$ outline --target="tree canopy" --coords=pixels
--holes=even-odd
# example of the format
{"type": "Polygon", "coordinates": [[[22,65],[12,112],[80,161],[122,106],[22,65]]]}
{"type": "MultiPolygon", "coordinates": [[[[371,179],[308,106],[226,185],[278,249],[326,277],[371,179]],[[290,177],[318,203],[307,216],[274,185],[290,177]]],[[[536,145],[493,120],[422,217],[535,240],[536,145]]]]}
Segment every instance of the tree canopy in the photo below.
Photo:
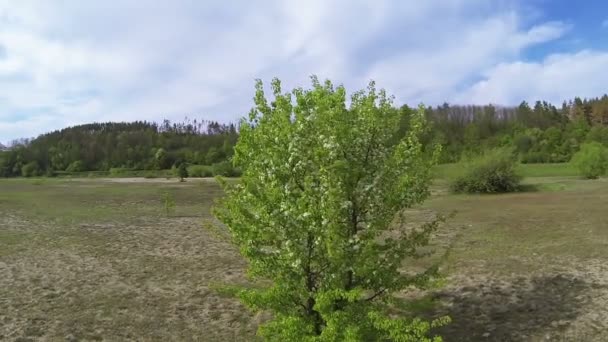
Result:
{"type": "Polygon", "coordinates": [[[238,136],[237,127],[233,124],[221,124],[216,122],[194,121],[187,120],[182,123],[171,123],[166,120],[161,124],[146,122],[118,123],[97,123],[71,127],[45,134],[33,140],[20,142],[7,151],[0,162],[0,176],[19,176],[24,165],[33,162],[37,162],[39,174],[49,171],[104,171],[114,168],[125,168],[137,170],[169,169],[176,163],[186,162],[190,164],[210,165],[225,161],[233,154],[233,147],[238,136]]]}
{"type": "Polygon", "coordinates": [[[404,260],[416,256],[418,247],[425,245],[437,225],[435,221],[414,229],[405,229],[403,210],[421,202],[429,195],[428,187],[433,153],[425,153],[420,139],[425,130],[424,108],[409,115],[408,130],[400,131],[401,112],[391,104],[393,100],[371,83],[367,89],[353,94],[347,107],[345,88],[312,78],[312,89],[297,89],[283,95],[279,80],[272,81],[273,100],[267,100],[261,81],[257,83],[254,108],[242,125],[234,160],[244,173],[239,184],[224,183],[228,195],[216,209],[217,216],[229,229],[235,242],[249,262],[249,274],[273,282],[269,288],[241,290],[240,296],[251,308],[271,310],[275,318],[261,328],[260,333],[272,341],[351,341],[387,339],[398,341],[429,341],[429,329],[445,321],[427,322],[412,317],[395,319],[387,315],[386,304],[392,293],[413,286],[425,286],[437,270],[433,267],[421,273],[403,272],[404,260]]]}
{"type": "MultiPolygon", "coordinates": [[[[21,176],[24,165],[34,162],[39,166],[35,170],[37,174],[49,174],[55,171],[79,170],[84,171],[105,171],[114,168],[142,170],[169,169],[178,162],[184,161],[189,164],[202,165],[218,164],[218,168],[224,168],[233,152],[233,148],[238,136],[238,128],[234,124],[192,120],[187,119],[181,123],[172,123],[166,120],[161,123],[142,122],[120,123],[96,123],[71,127],[45,134],[33,139],[23,139],[12,142],[8,151],[0,145],[0,176],[21,176]]],[[[597,142],[608,147],[608,94],[597,98],[583,99],[577,97],[564,103],[559,108],[545,101],[538,101],[533,104],[522,102],[519,106],[513,107],[444,104],[439,106],[426,108],[425,113],[430,129],[426,131],[421,139],[424,147],[439,143],[443,147],[439,162],[444,163],[457,162],[463,157],[482,154],[486,150],[504,147],[514,147],[521,163],[568,162],[584,143],[597,142]]],[[[397,136],[402,135],[408,130],[409,118],[417,109],[404,105],[398,110],[401,114],[397,136]]]]}

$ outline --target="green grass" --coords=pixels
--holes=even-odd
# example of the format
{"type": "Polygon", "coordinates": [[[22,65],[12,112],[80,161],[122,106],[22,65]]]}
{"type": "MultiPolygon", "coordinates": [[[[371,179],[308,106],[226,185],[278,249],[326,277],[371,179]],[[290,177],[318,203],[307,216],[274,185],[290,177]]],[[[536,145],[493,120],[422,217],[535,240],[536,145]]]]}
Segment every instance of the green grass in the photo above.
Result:
{"type": "MultiPolygon", "coordinates": [[[[0,179],[0,339],[64,340],[71,337],[81,340],[162,340],[249,341],[255,338],[255,329],[264,316],[254,316],[233,298],[231,288],[221,284],[248,284],[244,271],[245,263],[232,246],[202,226],[212,221],[210,207],[223,191],[211,180],[181,182],[158,179],[122,180],[121,179],[0,179]],[[175,211],[167,217],[160,198],[167,191],[175,200],[175,211]]],[[[457,212],[433,241],[433,246],[441,252],[449,242],[453,247],[441,268],[447,287],[427,291],[397,294],[406,301],[396,301],[396,312],[422,315],[431,318],[447,314],[452,316],[454,323],[442,330],[448,340],[489,340],[481,337],[493,326],[490,340],[523,340],[518,334],[525,334],[532,341],[565,336],[569,330],[557,330],[551,322],[569,321],[587,341],[602,340],[601,332],[608,330],[608,308],[607,271],[608,229],[606,222],[608,183],[605,179],[586,181],[569,175],[566,167],[529,165],[525,182],[537,191],[500,195],[450,195],[441,179],[434,186],[432,199],[412,212],[424,214],[457,212]],[[555,275],[580,279],[566,283],[553,280],[555,275]],[[538,177],[549,172],[560,177],[538,177]]],[[[437,171],[450,174],[455,166],[440,166],[437,171]]],[[[407,262],[406,267],[422,266],[423,260],[407,262]]]]}
{"type": "Polygon", "coordinates": [[[111,177],[115,178],[134,177],[154,178],[175,177],[171,169],[162,170],[134,170],[118,168],[111,171],[86,171],[78,172],[58,171],[54,172],[56,177],[65,178],[102,178],[111,177]]]}
{"type": "Polygon", "coordinates": [[[569,163],[559,163],[557,164],[522,164],[521,166],[522,174],[526,177],[579,177],[579,172],[576,167],[569,163]]]}

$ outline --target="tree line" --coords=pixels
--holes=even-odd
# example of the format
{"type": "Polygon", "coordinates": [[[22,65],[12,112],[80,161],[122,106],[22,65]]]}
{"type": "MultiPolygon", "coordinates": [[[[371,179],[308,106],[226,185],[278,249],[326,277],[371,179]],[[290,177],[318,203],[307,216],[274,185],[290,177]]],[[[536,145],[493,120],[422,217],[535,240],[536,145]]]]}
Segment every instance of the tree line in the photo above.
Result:
{"type": "MultiPolygon", "coordinates": [[[[463,156],[479,154],[485,150],[500,147],[513,147],[522,163],[553,163],[568,162],[584,142],[598,142],[608,146],[608,94],[599,98],[583,99],[579,98],[566,102],[559,108],[545,101],[537,101],[533,106],[524,101],[518,107],[499,107],[491,105],[481,106],[451,106],[447,104],[427,109],[426,114],[433,127],[427,135],[427,142],[434,141],[444,146],[440,161],[441,163],[458,162],[463,156]]],[[[405,111],[412,111],[406,107],[405,111]]]]}
{"type": "MultiPolygon", "coordinates": [[[[141,121],[126,123],[95,123],[71,127],[45,134],[33,139],[23,139],[13,142],[9,150],[0,151],[0,177],[48,175],[58,172],[106,171],[116,168],[135,170],[154,170],[167,169],[182,163],[194,165],[210,165],[229,162],[239,133],[238,125],[233,123],[223,124],[215,121],[193,120],[187,118],[181,123],[165,120],[161,123],[141,121]]],[[[426,108],[425,114],[430,125],[423,138],[424,145],[440,144],[443,148],[438,162],[445,163],[457,162],[464,156],[477,155],[485,150],[500,147],[512,147],[517,153],[521,163],[551,163],[568,162],[584,142],[597,142],[608,146],[608,94],[598,98],[584,99],[578,98],[565,102],[559,108],[545,101],[538,101],[532,105],[524,102],[515,107],[503,107],[491,105],[443,105],[426,108]]],[[[405,105],[399,108],[401,119],[396,139],[400,139],[408,131],[411,117],[417,111],[405,105]]]]}
{"type": "Polygon", "coordinates": [[[60,171],[76,172],[91,171],[108,171],[115,168],[121,168],[133,170],[163,170],[182,163],[192,164],[211,165],[224,162],[232,155],[234,146],[238,137],[236,124],[224,124],[213,121],[200,121],[187,119],[180,123],[172,123],[167,120],[160,124],[143,121],[124,123],[95,123],[70,127],[42,135],[34,139],[17,141],[8,151],[0,152],[0,176],[38,176],[60,171]]]}

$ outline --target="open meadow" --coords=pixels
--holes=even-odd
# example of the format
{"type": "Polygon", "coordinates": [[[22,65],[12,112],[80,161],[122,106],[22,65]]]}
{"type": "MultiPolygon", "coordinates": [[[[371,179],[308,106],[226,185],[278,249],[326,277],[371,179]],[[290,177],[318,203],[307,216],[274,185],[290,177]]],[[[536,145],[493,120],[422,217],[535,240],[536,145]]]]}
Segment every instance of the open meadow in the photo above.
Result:
{"type": "MultiPolygon", "coordinates": [[[[255,330],[264,315],[252,315],[239,302],[220,290],[223,283],[245,283],[245,263],[233,247],[203,226],[213,222],[210,210],[214,200],[223,193],[213,179],[191,179],[184,183],[163,179],[2,179],[0,183],[0,341],[84,341],[105,340],[170,341],[247,341],[255,339],[255,330]],[[175,208],[167,213],[160,199],[168,192],[175,202],[175,208]]],[[[606,341],[608,327],[608,180],[585,181],[570,175],[531,167],[525,182],[531,191],[501,195],[449,195],[444,179],[435,181],[432,198],[414,212],[456,214],[439,232],[436,241],[454,243],[442,269],[446,277],[445,285],[427,292],[402,294],[406,297],[416,296],[414,303],[396,310],[409,310],[430,317],[450,315],[454,322],[438,331],[448,341],[606,341]]]]}

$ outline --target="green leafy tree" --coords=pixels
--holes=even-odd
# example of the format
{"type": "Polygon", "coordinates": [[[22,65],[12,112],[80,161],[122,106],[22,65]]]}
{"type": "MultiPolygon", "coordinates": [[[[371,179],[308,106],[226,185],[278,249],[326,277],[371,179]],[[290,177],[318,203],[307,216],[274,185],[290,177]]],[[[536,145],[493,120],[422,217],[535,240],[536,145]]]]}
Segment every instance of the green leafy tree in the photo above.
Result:
{"type": "Polygon", "coordinates": [[[25,177],[35,177],[40,175],[40,169],[38,164],[36,161],[32,161],[22,166],[21,171],[22,176],[25,177]]]}
{"type": "Polygon", "coordinates": [[[158,169],[166,169],[168,166],[168,157],[167,153],[163,148],[159,148],[156,152],[154,156],[155,164],[158,169]]]}
{"type": "Polygon", "coordinates": [[[82,161],[78,160],[71,163],[66,169],[67,172],[80,172],[85,171],[84,163],[82,161]]]}
{"type": "Polygon", "coordinates": [[[589,179],[595,179],[605,174],[608,169],[608,151],[601,143],[595,142],[587,143],[582,145],[580,151],[573,156],[572,162],[579,170],[582,176],[589,179]]]}
{"type": "Polygon", "coordinates": [[[9,177],[10,175],[10,170],[8,161],[6,159],[7,154],[6,154],[1,151],[0,152],[0,177],[9,177]]]}
{"type": "Polygon", "coordinates": [[[186,180],[184,179],[188,177],[188,172],[186,163],[182,163],[178,166],[177,171],[177,175],[180,179],[180,182],[184,182],[186,180]]]}
{"type": "Polygon", "coordinates": [[[464,140],[465,152],[467,152],[467,155],[475,155],[479,153],[482,147],[479,129],[477,125],[471,124],[465,128],[464,136],[464,140]]]}
{"type": "Polygon", "coordinates": [[[274,100],[270,102],[266,99],[261,80],[256,83],[255,107],[241,125],[241,134],[235,150],[234,162],[244,171],[239,184],[223,182],[227,195],[216,208],[215,214],[230,230],[233,240],[249,263],[249,272],[252,277],[270,280],[273,285],[260,289],[241,289],[239,297],[254,310],[271,310],[274,319],[261,327],[258,333],[271,341],[353,341],[376,340],[413,341],[441,341],[440,337],[429,337],[431,328],[446,323],[449,318],[428,322],[414,317],[394,318],[387,315],[386,306],[394,293],[415,286],[426,286],[433,280],[437,270],[436,265],[421,273],[403,272],[404,260],[417,256],[417,248],[426,245],[440,221],[434,221],[416,228],[405,229],[404,209],[422,202],[429,194],[429,170],[438,153],[431,158],[425,157],[419,137],[424,130],[424,111],[422,107],[409,118],[408,129],[397,142],[394,138],[402,116],[384,91],[377,91],[372,82],[366,90],[354,93],[347,108],[346,92],[342,85],[336,88],[328,81],[322,84],[313,76],[311,89],[295,89],[292,93],[282,94],[279,79],[272,82],[274,100]]]}

